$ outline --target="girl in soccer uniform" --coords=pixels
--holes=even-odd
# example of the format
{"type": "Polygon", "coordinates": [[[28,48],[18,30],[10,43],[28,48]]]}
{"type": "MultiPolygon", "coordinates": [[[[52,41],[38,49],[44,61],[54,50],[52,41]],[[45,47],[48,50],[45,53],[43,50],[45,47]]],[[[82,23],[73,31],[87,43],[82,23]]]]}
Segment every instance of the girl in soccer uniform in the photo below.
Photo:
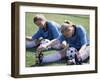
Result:
{"type": "Polygon", "coordinates": [[[61,26],[55,22],[53,21],[47,21],[47,19],[42,15],[36,15],[33,20],[34,22],[38,27],[39,28],[37,32],[31,37],[26,37],[26,48],[31,48],[36,46],[40,44],[40,42],[38,42],[39,38],[42,37],[44,39],[52,40],[56,38],[61,34],[60,29],[61,26]]]}
{"type": "Polygon", "coordinates": [[[40,47],[38,47],[38,50],[42,50],[42,49],[52,45],[56,45],[56,41],[57,42],[63,43],[61,42],[66,41],[67,45],[66,46],[63,50],[59,51],[54,54],[50,54],[46,56],[43,56],[42,61],[42,63],[45,63],[57,61],[62,59],[65,58],[66,53],[66,49],[69,47],[73,47],[77,49],[78,51],[77,57],[77,61],[82,61],[86,60],[89,56],[89,50],[90,52],[89,47],[89,40],[87,36],[86,32],[83,26],[79,25],[75,25],[67,21],[68,22],[63,23],[61,27],[61,29],[62,35],[61,35],[56,39],[52,40],[51,42],[44,46],[40,47]]]}

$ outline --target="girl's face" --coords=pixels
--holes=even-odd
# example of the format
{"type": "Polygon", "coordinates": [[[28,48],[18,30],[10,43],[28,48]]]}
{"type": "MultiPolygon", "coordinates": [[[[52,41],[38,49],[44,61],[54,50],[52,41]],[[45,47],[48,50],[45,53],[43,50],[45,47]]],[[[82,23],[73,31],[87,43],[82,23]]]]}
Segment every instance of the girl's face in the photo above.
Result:
{"type": "Polygon", "coordinates": [[[46,21],[44,20],[37,20],[35,23],[37,26],[42,28],[45,27],[46,23],[46,21]]]}
{"type": "Polygon", "coordinates": [[[69,27],[62,33],[64,36],[69,38],[70,36],[71,38],[74,32],[74,27],[70,26],[72,27],[69,27]]]}

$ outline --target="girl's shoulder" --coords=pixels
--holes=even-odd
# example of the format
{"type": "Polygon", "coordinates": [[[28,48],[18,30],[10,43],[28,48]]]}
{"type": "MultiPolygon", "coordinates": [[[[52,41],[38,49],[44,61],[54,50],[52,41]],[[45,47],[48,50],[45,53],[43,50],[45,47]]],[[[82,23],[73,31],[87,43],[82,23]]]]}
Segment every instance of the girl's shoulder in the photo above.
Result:
{"type": "Polygon", "coordinates": [[[76,29],[79,31],[85,31],[85,28],[81,25],[76,25],[76,29]]]}
{"type": "Polygon", "coordinates": [[[85,33],[86,33],[86,32],[85,28],[81,25],[76,25],[76,30],[78,34],[85,33]]]}
{"type": "Polygon", "coordinates": [[[56,25],[57,23],[53,21],[47,21],[47,24],[50,25],[56,25]]]}
{"type": "Polygon", "coordinates": [[[76,28],[78,29],[82,29],[85,28],[81,25],[76,25],[76,28]]]}

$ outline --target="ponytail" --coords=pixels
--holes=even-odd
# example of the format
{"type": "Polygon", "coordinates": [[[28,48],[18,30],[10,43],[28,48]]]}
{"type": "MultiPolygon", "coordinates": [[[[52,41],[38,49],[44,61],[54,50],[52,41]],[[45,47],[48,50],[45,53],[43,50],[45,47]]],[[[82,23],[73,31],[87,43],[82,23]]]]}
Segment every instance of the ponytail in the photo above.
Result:
{"type": "Polygon", "coordinates": [[[71,25],[74,27],[76,26],[74,23],[68,20],[66,20],[63,22],[71,25]]]}

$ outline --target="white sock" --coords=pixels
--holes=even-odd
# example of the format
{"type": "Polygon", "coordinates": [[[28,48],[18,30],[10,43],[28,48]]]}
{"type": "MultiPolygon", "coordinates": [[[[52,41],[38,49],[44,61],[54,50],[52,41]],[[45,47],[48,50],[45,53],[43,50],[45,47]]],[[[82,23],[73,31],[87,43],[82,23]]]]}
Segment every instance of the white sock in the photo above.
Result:
{"type": "Polygon", "coordinates": [[[36,46],[35,42],[34,41],[30,41],[26,40],[26,48],[31,48],[36,46]]]}
{"type": "Polygon", "coordinates": [[[44,56],[42,61],[43,63],[47,63],[57,61],[61,59],[61,54],[58,52],[54,53],[56,54],[52,54],[45,56],[44,56]]]}
{"type": "Polygon", "coordinates": [[[83,61],[87,59],[89,57],[90,53],[90,48],[88,47],[83,51],[84,52],[80,54],[80,56],[82,60],[83,61]]]}

